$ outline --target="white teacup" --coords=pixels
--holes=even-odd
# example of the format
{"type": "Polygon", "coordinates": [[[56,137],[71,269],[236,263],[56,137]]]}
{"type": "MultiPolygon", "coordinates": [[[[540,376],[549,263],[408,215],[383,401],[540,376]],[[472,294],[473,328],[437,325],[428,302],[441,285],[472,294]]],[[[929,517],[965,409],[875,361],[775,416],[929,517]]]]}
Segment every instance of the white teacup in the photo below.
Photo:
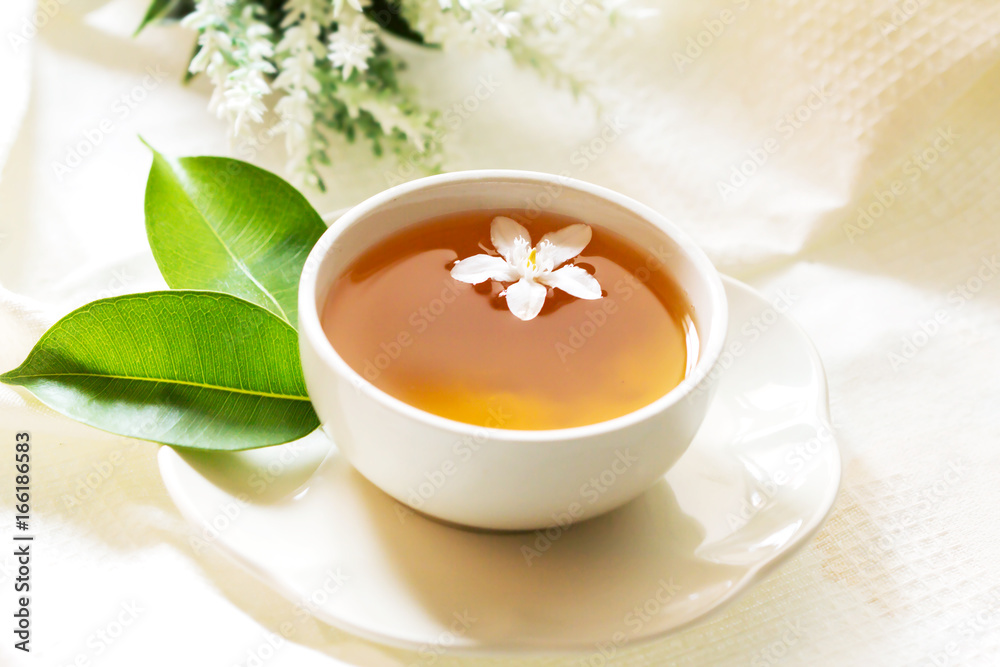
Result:
{"type": "Polygon", "coordinates": [[[687,235],[650,208],[605,188],[556,175],[512,170],[460,171],[416,180],[392,188],[366,200],[342,215],[319,240],[305,263],[299,287],[299,330],[302,365],[309,394],[324,428],[354,467],[367,479],[405,505],[442,520],[479,528],[514,530],[564,525],[596,516],[628,502],[652,486],[684,453],[702,422],[716,385],[711,371],[723,346],[728,324],[727,300],[720,277],[708,258],[687,235]],[[681,384],[654,402],[625,416],[585,426],[552,430],[509,430],[470,425],[428,413],[381,391],[352,369],[338,354],[322,329],[320,317],[332,283],[362,251],[407,225],[464,210],[543,209],[607,227],[668,259],[666,268],[692,304],[699,345],[698,358],[681,384]]]}

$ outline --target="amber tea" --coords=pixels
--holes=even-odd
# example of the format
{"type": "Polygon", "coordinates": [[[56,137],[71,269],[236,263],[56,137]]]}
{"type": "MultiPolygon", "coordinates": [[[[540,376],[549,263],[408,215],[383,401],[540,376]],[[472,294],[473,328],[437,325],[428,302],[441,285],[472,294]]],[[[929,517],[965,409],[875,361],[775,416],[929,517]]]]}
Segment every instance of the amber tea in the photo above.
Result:
{"type": "Polygon", "coordinates": [[[557,429],[592,424],[628,414],[660,398],[679,384],[696,360],[698,343],[689,305],[671,277],[664,248],[641,248],[595,221],[582,221],[547,213],[530,217],[520,210],[464,212],[414,224],[365,250],[334,282],[322,315],[323,327],[335,350],[353,369],[384,392],[427,412],[470,424],[509,429],[557,429]]]}

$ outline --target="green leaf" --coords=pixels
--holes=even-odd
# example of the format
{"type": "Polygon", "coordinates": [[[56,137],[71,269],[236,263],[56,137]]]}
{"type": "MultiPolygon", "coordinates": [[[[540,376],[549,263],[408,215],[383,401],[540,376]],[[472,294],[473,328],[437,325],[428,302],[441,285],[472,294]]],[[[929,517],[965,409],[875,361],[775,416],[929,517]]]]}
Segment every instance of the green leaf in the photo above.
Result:
{"type": "Polygon", "coordinates": [[[94,301],[70,313],[48,329],[19,368],[0,376],[1,382],[25,387],[47,405],[79,421],[110,432],[183,447],[218,450],[240,450],[279,444],[304,436],[317,427],[319,422],[307,397],[299,359],[296,332],[288,324],[263,308],[224,293],[193,291],[162,291],[118,296],[94,301]]]}
{"type": "Polygon", "coordinates": [[[186,85],[197,75],[190,70],[190,63],[197,54],[200,49],[200,45],[196,39],[194,42],[188,61],[189,65],[185,70],[184,75],[181,82],[186,85]]]}
{"type": "Polygon", "coordinates": [[[423,35],[413,29],[403,16],[402,3],[398,0],[373,0],[364,7],[363,11],[366,16],[385,30],[401,38],[423,46],[437,46],[426,43],[423,35]]]}
{"type": "Polygon", "coordinates": [[[177,3],[177,0],[153,0],[149,6],[140,24],[133,33],[133,37],[137,35],[150,23],[166,15],[171,8],[177,3]]]}
{"type": "Polygon", "coordinates": [[[145,211],[147,235],[156,261],[168,285],[173,288],[214,290],[235,295],[268,309],[295,327],[297,323],[297,284],[307,255],[326,228],[320,216],[295,188],[275,175],[241,161],[216,157],[166,158],[153,150],[154,156],[145,194],[145,211]]]}

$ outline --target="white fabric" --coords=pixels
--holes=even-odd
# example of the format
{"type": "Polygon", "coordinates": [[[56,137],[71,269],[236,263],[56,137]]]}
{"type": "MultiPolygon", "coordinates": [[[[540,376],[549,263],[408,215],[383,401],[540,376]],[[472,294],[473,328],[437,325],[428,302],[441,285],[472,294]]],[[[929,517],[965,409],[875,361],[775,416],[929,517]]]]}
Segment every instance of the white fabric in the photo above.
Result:
{"type": "MultiPolygon", "coordinates": [[[[420,82],[428,103],[462,108],[460,126],[448,136],[448,168],[513,167],[566,173],[631,194],[679,222],[701,242],[722,269],[771,293],[781,288],[796,297],[792,313],[814,339],[828,369],[833,416],[845,456],[844,488],[833,517],[816,539],[788,564],[715,618],[659,642],[622,651],[612,665],[996,665],[1000,651],[1000,483],[1000,344],[1000,130],[1000,4],[983,0],[803,0],[712,0],[667,4],[628,34],[584,53],[595,68],[606,119],[595,123],[593,109],[495,57],[450,57],[414,49],[407,79],[420,82]],[[741,164],[752,174],[724,199],[720,187],[741,164]]],[[[278,144],[227,144],[221,124],[206,111],[206,83],[179,84],[193,37],[181,28],[154,27],[132,40],[145,0],[56,2],[39,35],[17,49],[9,38],[33,11],[26,0],[5,0],[0,15],[4,85],[0,106],[0,368],[15,367],[50,321],[97,296],[162,286],[144,237],[142,198],[150,158],[137,134],[169,154],[231,154],[280,170],[278,144]],[[74,151],[90,153],[67,173],[57,173],[74,151]]],[[[167,497],[158,476],[154,445],[103,434],[56,415],[25,393],[0,386],[2,526],[12,523],[13,433],[30,429],[34,440],[34,649],[30,659],[14,654],[9,629],[0,643],[0,664],[243,665],[261,653],[295,608],[211,551],[198,556],[187,543],[192,534],[167,497]],[[109,645],[99,635],[136,616],[109,645]]],[[[263,665],[493,665],[503,661],[425,656],[372,645],[312,621],[304,621],[263,665]]],[[[397,171],[360,145],[341,149],[327,195],[309,194],[320,211],[349,205],[399,179],[397,171]]],[[[6,546],[0,559],[3,616],[10,625],[12,558],[6,546]]],[[[555,656],[519,664],[572,664],[555,656]]]]}

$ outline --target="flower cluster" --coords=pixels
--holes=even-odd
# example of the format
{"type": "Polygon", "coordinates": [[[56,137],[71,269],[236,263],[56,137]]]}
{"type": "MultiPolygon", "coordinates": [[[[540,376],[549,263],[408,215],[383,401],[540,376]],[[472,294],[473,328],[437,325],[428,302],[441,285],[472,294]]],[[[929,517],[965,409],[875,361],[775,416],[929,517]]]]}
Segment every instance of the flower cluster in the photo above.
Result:
{"type": "Polygon", "coordinates": [[[389,48],[396,38],[444,49],[472,47],[507,50],[516,60],[577,91],[580,84],[558,64],[559,40],[569,38],[582,21],[597,21],[610,26],[624,0],[567,0],[561,4],[545,0],[195,0],[193,5],[154,1],[146,21],[188,11],[181,22],[199,32],[197,49],[188,69],[193,74],[205,73],[215,89],[209,107],[230,125],[234,137],[267,125],[284,137],[288,159],[287,172],[298,182],[324,188],[319,169],[332,160],[331,136],[338,133],[353,141],[359,135],[370,140],[376,156],[388,151],[433,169],[439,164],[443,132],[437,113],[419,108],[396,77],[404,62],[389,48]]]}

